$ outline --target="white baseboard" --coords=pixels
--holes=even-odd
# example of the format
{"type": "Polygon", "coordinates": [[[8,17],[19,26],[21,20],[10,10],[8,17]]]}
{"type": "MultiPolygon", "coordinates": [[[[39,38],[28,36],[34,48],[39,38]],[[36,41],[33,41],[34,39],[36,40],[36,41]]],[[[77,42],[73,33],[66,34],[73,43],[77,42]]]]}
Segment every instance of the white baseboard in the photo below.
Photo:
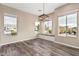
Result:
{"type": "Polygon", "coordinates": [[[79,49],[79,47],[77,46],[72,45],[60,42],[55,41],[55,37],[51,38],[46,37],[42,35],[37,37],[43,39],[50,41],[52,41],[59,44],[67,46],[74,48],[79,49]]]}
{"type": "Polygon", "coordinates": [[[4,45],[15,43],[25,41],[30,40],[36,39],[34,38],[36,37],[32,38],[27,38],[22,40],[18,40],[16,41],[3,44],[0,44],[0,48],[1,47],[4,45]],[[28,40],[26,40],[26,39],[27,39],[28,40]]]}
{"type": "Polygon", "coordinates": [[[79,49],[79,47],[68,44],[63,43],[61,42],[53,41],[53,42],[63,45],[68,46],[74,48],[79,49]]]}
{"type": "MultiPolygon", "coordinates": [[[[4,45],[15,43],[25,41],[29,40],[36,39],[36,37],[32,38],[27,38],[27,40],[25,39],[16,41],[3,44],[0,45],[0,47],[4,45]]],[[[55,37],[54,40],[50,40],[48,41],[52,41],[59,44],[67,46],[74,48],[79,49],[79,47],[67,44],[60,42],[55,41],[55,37]]],[[[45,38],[40,38],[42,39],[43,39],[45,38]]],[[[49,39],[44,39],[47,40],[49,39]]],[[[41,37],[37,37],[39,38],[41,37]]]]}
{"type": "MultiPolygon", "coordinates": [[[[60,42],[58,42],[54,40],[48,40],[49,41],[50,41],[63,45],[74,48],[79,49],[79,47],[67,44],[60,42]]],[[[45,39],[43,40],[47,40],[48,39],[45,39]]],[[[42,37],[41,39],[43,39],[42,37]]]]}
{"type": "Polygon", "coordinates": [[[40,35],[36,38],[39,38],[51,41],[55,41],[55,37],[50,36],[40,35]]]}

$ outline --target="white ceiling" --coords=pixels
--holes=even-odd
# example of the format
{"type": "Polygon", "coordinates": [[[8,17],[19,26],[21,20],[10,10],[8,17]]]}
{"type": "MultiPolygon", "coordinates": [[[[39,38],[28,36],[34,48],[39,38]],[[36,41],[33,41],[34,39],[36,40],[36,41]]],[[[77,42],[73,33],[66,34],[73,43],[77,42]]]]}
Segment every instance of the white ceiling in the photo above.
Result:
{"type": "MultiPolygon", "coordinates": [[[[43,3],[4,3],[2,4],[13,8],[15,8],[21,10],[25,12],[27,12],[35,15],[39,15],[43,14],[43,7],[43,3]],[[38,11],[38,10],[42,10],[42,11],[38,11]]],[[[44,13],[47,14],[54,12],[55,9],[67,3],[45,3],[45,12],[44,13]]]]}

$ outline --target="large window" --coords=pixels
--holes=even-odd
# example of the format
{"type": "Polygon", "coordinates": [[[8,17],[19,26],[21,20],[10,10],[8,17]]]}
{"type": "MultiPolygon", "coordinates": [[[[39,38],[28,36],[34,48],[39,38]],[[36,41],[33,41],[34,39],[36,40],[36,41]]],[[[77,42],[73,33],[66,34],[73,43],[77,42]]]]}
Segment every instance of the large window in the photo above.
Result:
{"type": "Polygon", "coordinates": [[[34,29],[36,33],[38,33],[40,29],[40,23],[41,22],[37,21],[35,23],[35,29],[34,29]]]}
{"type": "Polygon", "coordinates": [[[77,35],[77,13],[72,13],[74,14],[65,15],[67,16],[62,16],[58,18],[58,23],[59,27],[58,34],[62,36],[67,36],[76,37],[77,35]]]}
{"type": "Polygon", "coordinates": [[[66,16],[62,16],[58,18],[59,28],[59,30],[58,31],[60,36],[66,36],[66,16]]]}
{"type": "Polygon", "coordinates": [[[45,33],[48,34],[46,33],[51,34],[52,32],[52,21],[48,20],[50,21],[44,21],[44,23],[45,33]]]}
{"type": "Polygon", "coordinates": [[[16,16],[12,16],[6,15],[4,17],[4,34],[9,34],[13,35],[17,34],[17,20],[16,16]]]}

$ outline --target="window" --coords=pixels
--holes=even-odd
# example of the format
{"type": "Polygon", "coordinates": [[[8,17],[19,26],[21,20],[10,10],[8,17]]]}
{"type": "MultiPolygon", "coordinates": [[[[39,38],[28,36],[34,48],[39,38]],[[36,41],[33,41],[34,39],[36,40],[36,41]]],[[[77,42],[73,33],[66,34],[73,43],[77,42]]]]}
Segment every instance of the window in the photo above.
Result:
{"type": "Polygon", "coordinates": [[[13,35],[17,34],[17,20],[16,16],[12,16],[6,15],[4,17],[4,34],[9,34],[13,35]]]}
{"type": "Polygon", "coordinates": [[[38,33],[40,29],[40,23],[41,22],[37,21],[35,23],[35,32],[38,33]]]}
{"type": "Polygon", "coordinates": [[[67,15],[67,36],[74,36],[72,37],[76,36],[77,32],[77,14],[75,13],[76,14],[67,15]]]}
{"type": "Polygon", "coordinates": [[[77,35],[77,13],[72,13],[74,14],[65,15],[67,16],[62,16],[58,18],[58,27],[59,27],[58,31],[58,35],[63,36],[67,36],[76,37],[77,35]]]}
{"type": "Polygon", "coordinates": [[[45,33],[47,33],[51,34],[52,32],[52,21],[44,21],[44,23],[45,33]]]}
{"type": "Polygon", "coordinates": [[[61,16],[63,17],[59,17],[58,19],[59,27],[59,31],[58,29],[59,34],[58,35],[62,36],[66,36],[66,16],[61,16]]]}

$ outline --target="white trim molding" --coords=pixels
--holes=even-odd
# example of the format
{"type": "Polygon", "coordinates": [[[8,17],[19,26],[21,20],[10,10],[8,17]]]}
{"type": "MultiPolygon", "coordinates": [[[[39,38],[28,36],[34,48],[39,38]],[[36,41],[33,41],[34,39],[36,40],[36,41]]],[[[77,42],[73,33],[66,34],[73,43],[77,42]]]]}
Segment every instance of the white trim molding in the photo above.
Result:
{"type": "Polygon", "coordinates": [[[20,42],[26,41],[36,39],[36,37],[34,37],[30,38],[32,37],[24,39],[23,40],[19,40],[12,42],[7,43],[3,44],[0,44],[0,48],[1,47],[4,45],[15,43],[20,42]],[[26,40],[26,39],[27,39],[28,40],[26,40]]]}
{"type": "Polygon", "coordinates": [[[61,42],[53,41],[56,43],[63,45],[74,48],[79,49],[79,47],[68,44],[66,44],[61,42]]]}

